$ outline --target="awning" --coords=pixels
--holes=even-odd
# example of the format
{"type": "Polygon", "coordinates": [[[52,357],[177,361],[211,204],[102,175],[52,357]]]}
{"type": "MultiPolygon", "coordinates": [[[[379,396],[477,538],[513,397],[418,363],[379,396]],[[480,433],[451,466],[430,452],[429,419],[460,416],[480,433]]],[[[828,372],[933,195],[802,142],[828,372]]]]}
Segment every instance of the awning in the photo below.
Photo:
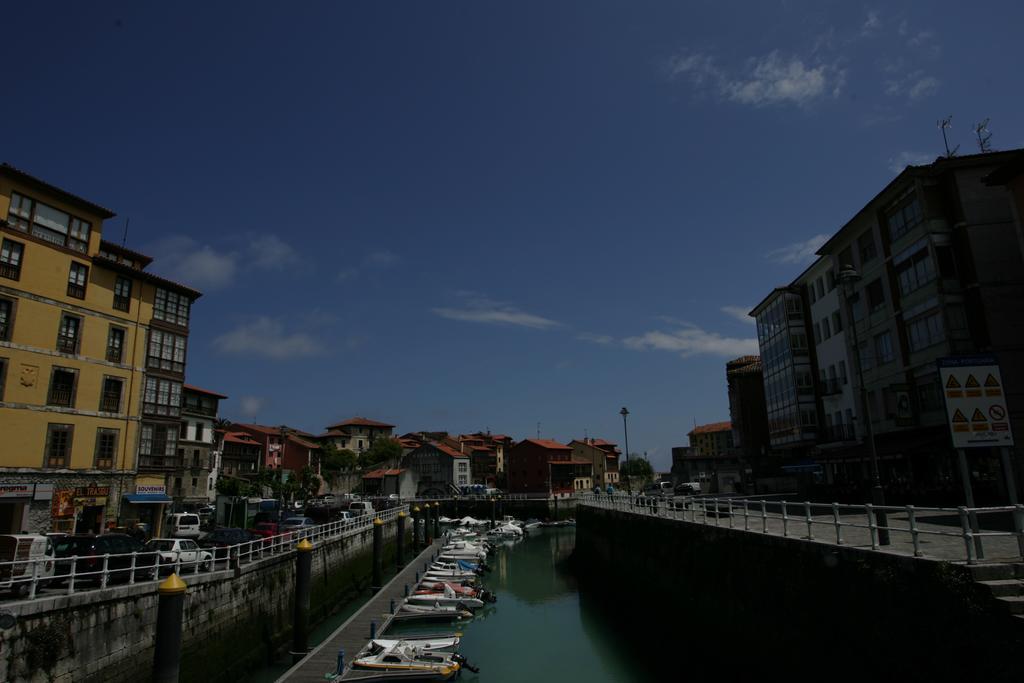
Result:
{"type": "Polygon", "coordinates": [[[173,499],[165,494],[155,493],[147,493],[139,494],[125,494],[124,499],[133,504],[161,504],[173,502],[173,499]]]}

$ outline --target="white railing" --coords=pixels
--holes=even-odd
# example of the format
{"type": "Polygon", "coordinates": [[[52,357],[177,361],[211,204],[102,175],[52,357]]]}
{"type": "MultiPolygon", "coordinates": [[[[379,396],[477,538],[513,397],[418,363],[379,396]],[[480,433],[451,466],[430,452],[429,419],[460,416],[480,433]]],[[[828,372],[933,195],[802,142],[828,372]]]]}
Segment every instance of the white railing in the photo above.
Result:
{"type": "Polygon", "coordinates": [[[0,591],[10,591],[15,595],[33,599],[40,595],[71,594],[85,590],[105,589],[121,580],[131,584],[154,581],[171,572],[182,574],[213,573],[293,552],[297,542],[306,538],[315,545],[372,529],[376,518],[386,523],[394,521],[400,512],[409,513],[407,504],[368,515],[331,522],[226,546],[202,547],[195,551],[149,551],[113,554],[34,558],[0,562],[0,591]],[[181,555],[195,552],[195,558],[183,560],[181,555]],[[49,592],[49,587],[58,587],[58,593],[49,592]],[[173,561],[163,556],[174,553],[173,561]]]}
{"type": "Polygon", "coordinates": [[[799,502],[745,498],[682,497],[666,498],[586,493],[578,495],[578,504],[646,516],[655,516],[677,521],[842,545],[855,545],[920,557],[926,556],[921,544],[929,545],[927,556],[971,563],[986,559],[986,551],[1000,559],[1024,559],[1024,505],[977,508],[958,507],[954,508],[799,502]],[[998,515],[1011,518],[1013,530],[984,529],[982,520],[991,520],[998,515]],[[941,523],[951,518],[958,523],[954,526],[941,523]],[[885,524],[879,521],[884,512],[885,524]]]}

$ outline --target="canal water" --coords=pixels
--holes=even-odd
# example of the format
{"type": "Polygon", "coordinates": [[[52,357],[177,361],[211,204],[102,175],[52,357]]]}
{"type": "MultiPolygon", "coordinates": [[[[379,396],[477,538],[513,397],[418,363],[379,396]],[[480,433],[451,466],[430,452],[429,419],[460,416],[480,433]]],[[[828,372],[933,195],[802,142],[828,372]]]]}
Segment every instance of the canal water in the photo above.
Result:
{"type": "Polygon", "coordinates": [[[582,604],[568,561],[574,547],[575,529],[571,527],[550,527],[537,530],[522,540],[501,545],[488,561],[494,570],[484,577],[484,586],[498,595],[497,603],[479,610],[475,619],[458,626],[428,627],[422,625],[404,624],[390,630],[391,634],[463,632],[460,652],[481,671],[477,675],[465,670],[459,680],[485,683],[534,683],[572,681],[628,683],[646,678],[631,666],[629,654],[616,635],[616,631],[601,613],[582,604]]]}

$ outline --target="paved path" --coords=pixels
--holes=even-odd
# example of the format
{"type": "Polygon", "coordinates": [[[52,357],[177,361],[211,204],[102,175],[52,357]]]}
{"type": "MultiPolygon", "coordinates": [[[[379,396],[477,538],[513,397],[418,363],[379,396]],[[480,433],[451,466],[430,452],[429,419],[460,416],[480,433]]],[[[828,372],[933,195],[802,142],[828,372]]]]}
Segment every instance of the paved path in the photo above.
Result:
{"type": "MultiPolygon", "coordinates": [[[[746,516],[741,502],[734,501],[731,516],[727,500],[719,500],[720,515],[715,517],[714,504],[704,499],[708,513],[699,505],[684,509],[659,508],[655,516],[651,507],[634,506],[631,511],[627,503],[616,501],[617,509],[647,516],[667,517],[692,522],[778,536],[786,536],[838,546],[835,516],[825,506],[812,507],[810,530],[807,523],[807,515],[803,503],[786,503],[788,520],[783,518],[779,501],[771,501],[763,517],[759,501],[749,501],[746,516]]],[[[963,535],[957,510],[915,510],[915,519],[918,532],[918,556],[931,559],[964,563],[968,559],[967,544],[963,535]]],[[[1020,562],[1022,554],[1019,542],[1004,514],[1001,519],[979,515],[982,554],[976,556],[979,561],[1020,562]]],[[[872,534],[866,513],[849,506],[840,507],[838,536],[842,545],[872,549],[872,534]]],[[[908,511],[902,510],[889,511],[890,545],[877,547],[878,552],[913,556],[915,551],[908,511]]],[[[606,501],[598,501],[598,507],[609,507],[606,501]]],[[[595,505],[590,501],[580,501],[581,505],[595,505]]],[[[977,540],[972,540],[973,549],[977,547],[977,540]]]]}
{"type": "Polygon", "coordinates": [[[338,651],[343,650],[345,654],[345,665],[349,673],[343,680],[357,680],[351,674],[350,665],[360,650],[367,645],[370,639],[370,623],[376,622],[378,636],[384,633],[393,616],[390,612],[391,600],[397,606],[401,604],[404,594],[404,587],[407,583],[411,590],[416,582],[416,575],[440,548],[440,540],[435,540],[379,591],[358,611],[304,658],[281,676],[276,683],[311,683],[315,681],[319,683],[330,679],[330,674],[336,671],[338,651]]]}

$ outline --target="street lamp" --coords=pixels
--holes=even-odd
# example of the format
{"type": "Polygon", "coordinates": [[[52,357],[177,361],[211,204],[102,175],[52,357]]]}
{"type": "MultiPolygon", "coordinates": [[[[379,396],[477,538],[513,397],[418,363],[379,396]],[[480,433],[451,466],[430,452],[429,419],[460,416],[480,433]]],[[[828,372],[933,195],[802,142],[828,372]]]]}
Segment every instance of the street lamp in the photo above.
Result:
{"type": "Polygon", "coordinates": [[[626,461],[625,463],[626,477],[626,484],[627,492],[631,494],[631,489],[628,464],[629,462],[628,436],[627,417],[629,413],[626,407],[622,407],[620,414],[623,418],[624,430],[624,441],[626,461]]]}
{"type": "Polygon", "coordinates": [[[857,372],[859,387],[860,408],[869,449],[872,483],[871,492],[872,504],[877,507],[876,514],[878,529],[879,545],[889,545],[890,540],[886,513],[884,509],[885,503],[884,491],[881,484],[873,429],[863,374],[857,325],[854,319],[852,305],[850,300],[856,283],[860,281],[861,275],[851,265],[843,264],[837,276],[841,282],[848,313],[849,326],[852,330],[854,350],[853,359],[857,372]]]}

